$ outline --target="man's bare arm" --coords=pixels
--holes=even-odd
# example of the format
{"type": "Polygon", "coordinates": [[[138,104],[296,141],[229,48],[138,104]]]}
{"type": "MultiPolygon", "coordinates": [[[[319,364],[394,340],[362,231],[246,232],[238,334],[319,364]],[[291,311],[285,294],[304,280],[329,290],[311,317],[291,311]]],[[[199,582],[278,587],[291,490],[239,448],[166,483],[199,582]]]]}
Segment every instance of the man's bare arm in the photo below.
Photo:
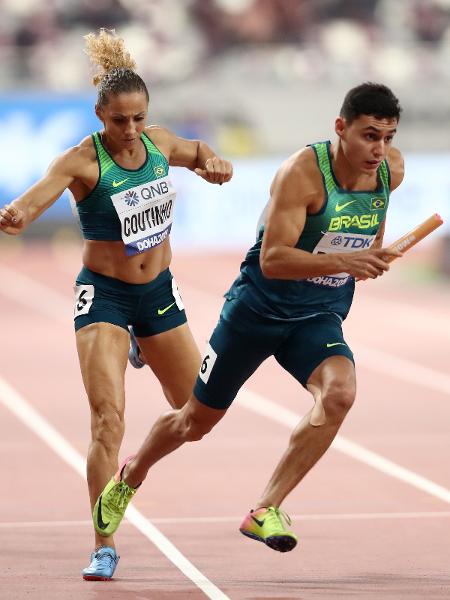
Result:
{"type": "Polygon", "coordinates": [[[377,248],[359,252],[316,254],[301,250],[295,247],[304,227],[308,210],[317,200],[317,186],[314,182],[314,176],[311,172],[312,166],[307,156],[294,156],[284,163],[278,172],[273,183],[271,200],[264,233],[260,259],[262,272],[268,278],[293,280],[328,275],[341,272],[346,272],[361,279],[376,278],[389,268],[389,264],[382,258],[392,252],[385,249],[377,248]]]}

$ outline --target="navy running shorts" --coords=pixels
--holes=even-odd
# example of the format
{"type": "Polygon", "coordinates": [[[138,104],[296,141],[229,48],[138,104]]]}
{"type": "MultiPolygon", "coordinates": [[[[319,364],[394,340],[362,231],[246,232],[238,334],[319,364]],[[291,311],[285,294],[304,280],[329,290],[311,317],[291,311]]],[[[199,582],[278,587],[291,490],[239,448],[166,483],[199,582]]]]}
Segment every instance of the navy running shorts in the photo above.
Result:
{"type": "Polygon", "coordinates": [[[74,317],[75,331],[91,323],[104,322],[116,325],[128,330],[128,326],[132,326],[136,337],[145,337],[155,335],[179,326],[187,321],[183,304],[175,281],[169,269],[164,270],[153,280],[144,284],[131,284],[91,271],[84,266],[77,278],[74,288],[75,294],[74,317]]]}
{"type": "Polygon", "coordinates": [[[218,409],[228,409],[241,387],[265,359],[273,355],[279,364],[305,387],[308,380],[315,368],[327,358],[337,355],[345,356],[354,363],[353,354],[344,339],[340,320],[338,316],[332,313],[323,313],[300,320],[292,321],[285,321],[268,318],[254,311],[238,299],[226,300],[217,325],[208,344],[194,389],[194,394],[199,401],[210,407],[218,409]]]}

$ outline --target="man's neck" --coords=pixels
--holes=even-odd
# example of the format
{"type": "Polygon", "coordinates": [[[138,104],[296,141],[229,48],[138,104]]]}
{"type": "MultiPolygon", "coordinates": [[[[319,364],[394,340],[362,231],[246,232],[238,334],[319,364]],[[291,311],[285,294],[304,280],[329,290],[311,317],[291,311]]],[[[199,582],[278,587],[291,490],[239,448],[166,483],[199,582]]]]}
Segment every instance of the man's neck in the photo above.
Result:
{"type": "Polygon", "coordinates": [[[357,170],[349,163],[342,150],[339,140],[331,145],[332,168],[340,187],[349,191],[358,191],[375,190],[377,186],[377,174],[375,171],[372,173],[367,173],[357,170]]]}

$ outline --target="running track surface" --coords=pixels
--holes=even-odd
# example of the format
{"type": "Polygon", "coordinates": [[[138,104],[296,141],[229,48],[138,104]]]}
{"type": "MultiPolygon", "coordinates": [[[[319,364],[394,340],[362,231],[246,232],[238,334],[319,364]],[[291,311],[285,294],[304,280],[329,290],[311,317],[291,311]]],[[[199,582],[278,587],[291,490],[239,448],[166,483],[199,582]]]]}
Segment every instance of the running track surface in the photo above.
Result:
{"type": "MultiPolygon", "coordinates": [[[[0,255],[0,309],[1,313],[0,396],[2,479],[0,534],[0,596],[1,600],[168,599],[348,599],[418,600],[450,597],[450,469],[450,378],[449,369],[450,317],[450,287],[444,283],[421,285],[408,283],[399,260],[391,266],[391,272],[379,281],[359,284],[352,312],[345,326],[346,337],[356,354],[359,386],[357,400],[335,444],[284,504],[301,541],[293,552],[281,555],[239,534],[239,522],[257,498],[287,442],[290,430],[311,405],[310,397],[271,359],[251,379],[219,427],[200,443],[187,445],[157,465],[138,494],[116,539],[121,559],[113,582],[84,582],[80,576],[93,547],[83,463],[89,440],[89,411],[78,368],[72,325],[72,285],[79,268],[78,248],[43,245],[2,244],[0,255]]],[[[221,295],[237,273],[241,255],[177,255],[172,268],[182,292],[192,330],[202,350],[223,304],[221,295]]],[[[127,373],[127,429],[121,455],[135,451],[157,416],[168,407],[151,371],[128,369],[127,373]]],[[[402,261],[413,261],[412,253],[402,261]]]]}

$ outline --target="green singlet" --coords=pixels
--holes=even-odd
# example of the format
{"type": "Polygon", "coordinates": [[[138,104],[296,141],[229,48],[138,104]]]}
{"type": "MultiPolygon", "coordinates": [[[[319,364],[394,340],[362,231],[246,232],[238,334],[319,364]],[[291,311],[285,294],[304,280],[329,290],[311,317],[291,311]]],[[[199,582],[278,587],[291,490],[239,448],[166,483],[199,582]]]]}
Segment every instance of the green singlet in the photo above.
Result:
{"type": "MultiPolygon", "coordinates": [[[[305,226],[296,244],[297,248],[313,253],[336,253],[366,250],[371,246],[384,219],[388,207],[390,191],[390,174],[387,160],[383,161],[377,171],[377,188],[373,191],[348,191],[340,187],[333,172],[329,141],[328,141],[312,144],[323,180],[325,191],[325,199],[324,204],[318,213],[307,215],[305,226]]],[[[264,227],[262,223],[255,245],[248,251],[239,275],[225,296],[229,299],[239,298],[248,306],[263,316],[283,320],[298,320],[322,313],[334,313],[343,320],[347,315],[352,302],[354,290],[354,278],[346,273],[331,274],[324,276],[295,280],[267,279],[262,273],[259,262],[264,227]]]]}
{"type": "MultiPolygon", "coordinates": [[[[137,212],[139,207],[138,202],[143,203],[147,198],[141,198],[139,194],[133,191],[141,192],[145,185],[167,177],[169,169],[168,161],[145,133],[141,134],[141,140],[146,150],[146,159],[143,165],[137,169],[127,169],[120,166],[115,162],[102,143],[100,133],[96,132],[92,136],[95,146],[99,168],[99,178],[95,187],[82,201],[77,202],[76,208],[78,212],[82,234],[85,239],[94,240],[117,241],[122,239],[120,218],[112,200],[120,191],[132,209],[135,202],[137,212]]],[[[142,238],[145,234],[145,226],[150,230],[152,224],[149,219],[143,222],[142,238]]]]}

